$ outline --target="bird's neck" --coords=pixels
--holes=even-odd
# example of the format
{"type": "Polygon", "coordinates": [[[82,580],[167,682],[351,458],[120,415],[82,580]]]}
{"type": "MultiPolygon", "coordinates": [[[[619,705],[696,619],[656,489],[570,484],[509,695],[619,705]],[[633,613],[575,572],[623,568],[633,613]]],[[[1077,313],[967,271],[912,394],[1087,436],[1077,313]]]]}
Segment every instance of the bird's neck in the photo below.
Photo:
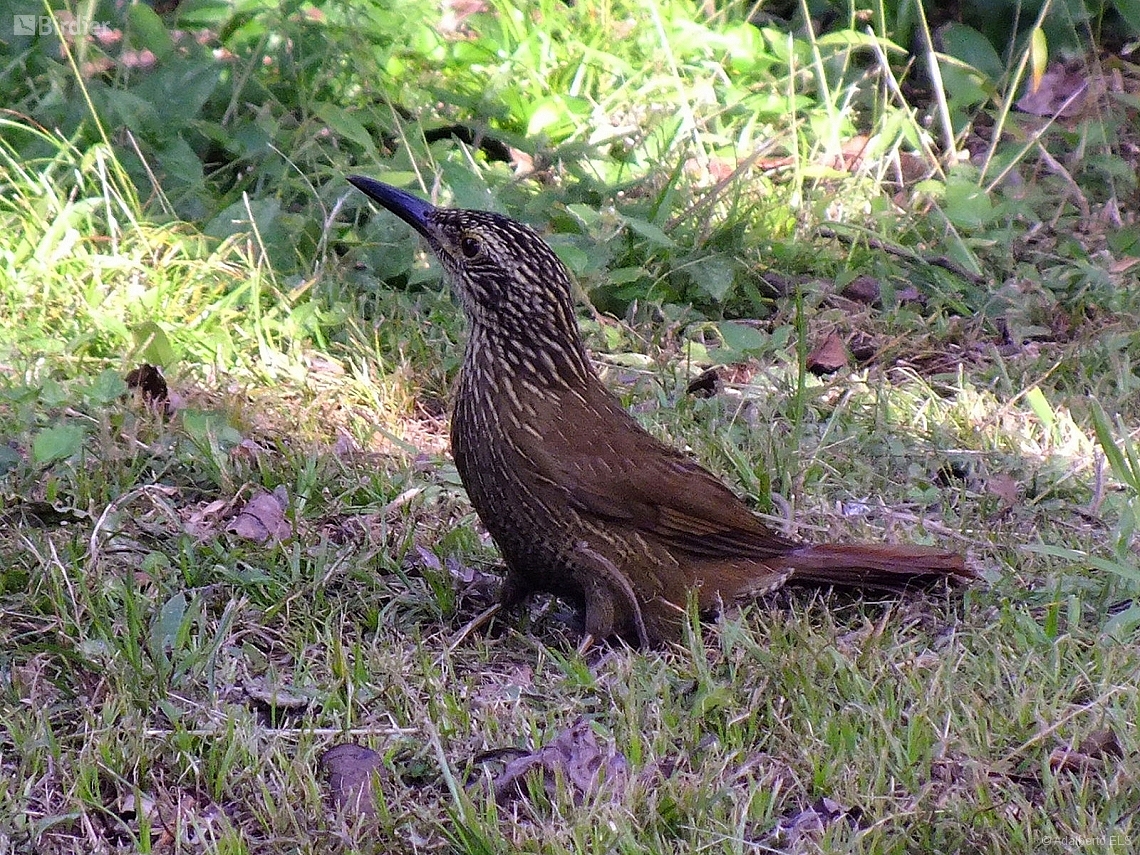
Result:
{"type": "Polygon", "coordinates": [[[546,327],[538,324],[523,328],[513,328],[500,324],[489,325],[476,322],[471,325],[463,363],[464,384],[483,384],[500,391],[510,386],[517,392],[527,389],[536,394],[549,394],[582,389],[599,382],[584,345],[576,329],[572,331],[546,327]]]}

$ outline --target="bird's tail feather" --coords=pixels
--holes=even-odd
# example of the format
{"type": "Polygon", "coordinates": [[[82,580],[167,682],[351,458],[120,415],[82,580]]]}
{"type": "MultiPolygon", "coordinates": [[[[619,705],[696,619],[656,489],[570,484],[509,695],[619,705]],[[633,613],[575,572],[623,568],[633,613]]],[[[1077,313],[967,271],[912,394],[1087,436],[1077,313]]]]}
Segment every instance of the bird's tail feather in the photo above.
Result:
{"type": "Polygon", "coordinates": [[[976,577],[974,570],[968,567],[961,555],[929,547],[909,545],[861,544],[820,544],[801,547],[781,557],[780,564],[792,571],[790,582],[897,590],[928,585],[944,578],[953,581],[965,581],[976,577]]]}

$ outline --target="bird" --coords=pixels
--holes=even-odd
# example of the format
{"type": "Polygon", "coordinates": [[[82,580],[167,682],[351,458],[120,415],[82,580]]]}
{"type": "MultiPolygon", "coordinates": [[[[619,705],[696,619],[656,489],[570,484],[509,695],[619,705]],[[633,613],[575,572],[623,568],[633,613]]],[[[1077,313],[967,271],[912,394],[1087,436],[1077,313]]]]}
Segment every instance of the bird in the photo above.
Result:
{"type": "Polygon", "coordinates": [[[440,262],[467,320],[467,339],[452,404],[450,437],[453,459],[474,510],[501,553],[507,570],[497,607],[510,607],[539,591],[554,595],[584,609],[584,644],[614,638],[645,647],[680,641],[692,601],[703,616],[772,591],[789,582],[893,590],[945,581],[963,583],[976,575],[959,553],[918,545],[808,543],[775,530],[716,476],[687,455],[647,433],[598,376],[576,323],[573,280],[567,268],[533,228],[495,212],[438,207],[405,191],[364,176],[352,175],[347,180],[371,200],[412,226],[440,262]]]}

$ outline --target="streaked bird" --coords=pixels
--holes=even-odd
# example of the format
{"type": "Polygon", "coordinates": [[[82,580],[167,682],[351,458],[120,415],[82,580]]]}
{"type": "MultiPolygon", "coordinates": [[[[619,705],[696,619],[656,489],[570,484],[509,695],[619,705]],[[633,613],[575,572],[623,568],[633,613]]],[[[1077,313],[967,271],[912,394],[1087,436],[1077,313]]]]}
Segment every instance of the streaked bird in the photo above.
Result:
{"type": "Polygon", "coordinates": [[[502,553],[508,570],[500,602],[510,606],[533,592],[546,591],[584,607],[586,639],[603,639],[617,634],[643,645],[679,639],[690,597],[704,610],[772,591],[789,581],[895,590],[945,579],[966,581],[974,576],[959,554],[922,546],[875,544],[808,544],[774,531],[716,477],[687,456],[647,434],[602,383],[590,361],[574,315],[571,275],[534,229],[497,213],[436,207],[408,193],[366,177],[351,176],[350,183],[415,229],[442,263],[467,317],[469,332],[451,420],[451,444],[456,466],[475,510],[502,553]]]}

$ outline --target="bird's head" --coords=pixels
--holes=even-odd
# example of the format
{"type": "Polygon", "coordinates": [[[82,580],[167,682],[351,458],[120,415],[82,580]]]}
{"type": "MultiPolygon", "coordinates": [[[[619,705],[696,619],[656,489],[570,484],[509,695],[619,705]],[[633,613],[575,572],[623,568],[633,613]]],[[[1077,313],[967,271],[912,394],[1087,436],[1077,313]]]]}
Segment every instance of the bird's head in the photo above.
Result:
{"type": "Polygon", "coordinates": [[[533,228],[496,213],[436,207],[408,193],[364,176],[351,176],[347,179],[358,189],[412,226],[426,241],[447,272],[472,330],[464,361],[474,373],[503,373],[525,376],[548,387],[573,387],[596,378],[577,327],[573,308],[572,281],[566,267],[533,228]]]}
{"type": "Polygon", "coordinates": [[[572,305],[572,282],[564,265],[533,228],[496,213],[436,207],[408,193],[364,176],[351,176],[347,179],[367,196],[411,225],[426,241],[447,272],[471,325],[513,337],[530,338],[537,334],[579,337],[572,305]]]}

